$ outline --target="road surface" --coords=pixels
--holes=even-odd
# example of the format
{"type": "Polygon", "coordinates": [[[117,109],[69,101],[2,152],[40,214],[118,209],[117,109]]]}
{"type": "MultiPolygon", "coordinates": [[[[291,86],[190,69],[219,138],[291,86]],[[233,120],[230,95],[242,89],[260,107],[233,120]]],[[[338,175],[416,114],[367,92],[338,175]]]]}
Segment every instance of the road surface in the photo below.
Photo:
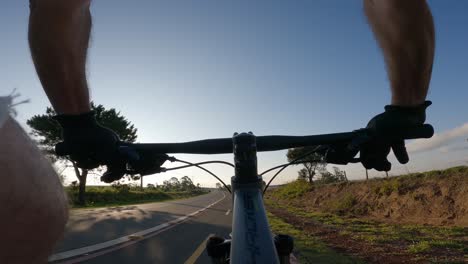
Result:
{"type": "Polygon", "coordinates": [[[225,237],[229,235],[231,227],[231,198],[229,194],[218,191],[214,191],[208,194],[183,200],[137,205],[94,209],[72,210],[70,216],[63,239],[59,243],[50,259],[51,263],[177,263],[210,263],[204,248],[204,242],[211,233],[225,237]]]}

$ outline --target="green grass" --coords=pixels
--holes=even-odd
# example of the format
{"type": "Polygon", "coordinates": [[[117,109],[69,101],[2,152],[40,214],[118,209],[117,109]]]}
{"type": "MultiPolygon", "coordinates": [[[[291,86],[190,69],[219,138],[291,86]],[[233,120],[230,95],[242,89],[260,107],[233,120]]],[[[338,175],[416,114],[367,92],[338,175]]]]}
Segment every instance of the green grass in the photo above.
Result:
{"type": "MultiPolygon", "coordinates": [[[[343,217],[335,214],[316,212],[308,212],[290,205],[274,205],[298,216],[311,220],[316,221],[325,225],[340,229],[340,234],[345,235],[349,235],[355,239],[362,240],[372,244],[381,245],[388,243],[397,242],[407,244],[407,253],[421,253],[429,251],[433,249],[451,249],[455,251],[466,252],[465,245],[466,241],[464,240],[468,235],[468,228],[460,227],[439,227],[416,225],[402,225],[388,224],[370,220],[348,217],[343,217]]],[[[269,201],[268,204],[273,204],[269,201]]]]}
{"type": "MultiPolygon", "coordinates": [[[[417,254],[427,252],[438,249],[448,249],[459,252],[468,253],[465,245],[468,234],[468,228],[464,227],[441,227],[417,225],[404,225],[388,224],[366,219],[341,216],[337,214],[329,213],[305,211],[303,208],[299,208],[289,203],[279,203],[266,199],[266,204],[280,208],[300,217],[318,222],[327,226],[340,229],[340,234],[344,235],[348,235],[355,239],[365,241],[365,242],[381,246],[387,243],[399,243],[406,246],[407,253],[417,254]]],[[[353,203],[351,196],[340,202],[338,208],[349,206],[353,203]]]]}
{"type": "Polygon", "coordinates": [[[324,243],[317,238],[309,235],[302,231],[287,223],[270,213],[268,213],[268,217],[271,229],[274,233],[281,234],[286,234],[290,235],[294,238],[295,254],[299,261],[299,263],[361,263],[363,262],[336,252],[331,249],[324,243]]]}
{"type": "Polygon", "coordinates": [[[425,252],[430,251],[431,247],[431,244],[427,241],[420,241],[416,243],[409,246],[407,250],[410,253],[421,253],[425,252]]]}
{"type": "Polygon", "coordinates": [[[278,189],[277,191],[276,191],[272,193],[278,198],[283,199],[294,199],[300,197],[304,194],[312,190],[313,186],[304,180],[297,180],[295,181],[290,183],[278,189]]]}
{"type": "Polygon", "coordinates": [[[176,192],[165,192],[155,189],[146,189],[141,190],[138,188],[132,188],[121,190],[108,186],[91,186],[86,188],[86,205],[80,205],[77,203],[78,197],[78,192],[76,188],[65,188],[68,195],[71,208],[91,208],[135,204],[157,202],[175,199],[187,198],[207,193],[206,191],[176,192]]]}
{"type": "Polygon", "coordinates": [[[459,243],[455,241],[447,240],[422,240],[408,246],[407,251],[411,253],[422,253],[431,251],[431,250],[436,248],[443,249],[447,249],[462,250],[464,249],[464,245],[459,243]]]}

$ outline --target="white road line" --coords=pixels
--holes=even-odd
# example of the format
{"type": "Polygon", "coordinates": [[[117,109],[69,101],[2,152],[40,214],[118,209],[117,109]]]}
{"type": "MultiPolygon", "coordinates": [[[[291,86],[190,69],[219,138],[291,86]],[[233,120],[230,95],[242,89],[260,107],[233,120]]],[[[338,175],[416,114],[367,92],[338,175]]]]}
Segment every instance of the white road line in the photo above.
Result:
{"type": "Polygon", "coordinates": [[[197,248],[194,252],[184,263],[185,264],[194,264],[196,261],[198,259],[205,249],[205,246],[207,241],[210,237],[214,235],[215,234],[210,234],[197,248]]]}
{"type": "Polygon", "coordinates": [[[223,197],[211,204],[201,209],[184,216],[142,231],[122,237],[104,242],[93,245],[71,250],[57,253],[49,257],[48,261],[50,262],[63,261],[68,259],[91,254],[91,253],[99,251],[127,243],[129,245],[130,245],[148,238],[152,236],[150,235],[164,229],[167,229],[181,223],[189,218],[194,216],[202,212],[223,200],[226,196],[223,192],[223,197]]]}
{"type": "Polygon", "coordinates": [[[229,208],[225,215],[229,215],[229,214],[231,211],[229,208]]]}

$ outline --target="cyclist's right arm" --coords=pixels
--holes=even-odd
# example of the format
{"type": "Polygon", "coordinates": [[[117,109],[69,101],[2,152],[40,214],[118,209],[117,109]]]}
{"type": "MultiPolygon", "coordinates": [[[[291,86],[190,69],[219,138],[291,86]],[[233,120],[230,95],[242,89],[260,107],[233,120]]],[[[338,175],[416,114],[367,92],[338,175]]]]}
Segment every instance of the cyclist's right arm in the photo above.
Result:
{"type": "Polygon", "coordinates": [[[426,97],[430,81],[434,57],[435,43],[435,35],[434,24],[430,9],[426,1],[422,0],[409,1],[405,0],[391,0],[393,1],[382,0],[378,1],[364,0],[364,9],[371,27],[379,45],[382,49],[386,64],[392,92],[392,105],[409,107],[423,104],[426,97]]]}
{"type": "Polygon", "coordinates": [[[367,126],[376,135],[369,145],[364,146],[361,152],[361,159],[364,166],[368,169],[376,169],[382,171],[390,171],[391,165],[387,158],[391,148],[400,163],[407,163],[409,159],[405,146],[403,138],[392,137],[392,132],[407,131],[422,126],[426,118],[425,110],[431,102],[425,101],[431,77],[434,56],[435,42],[434,24],[430,10],[425,0],[412,1],[402,0],[388,1],[384,0],[378,1],[364,0],[364,9],[371,27],[384,55],[392,92],[391,105],[385,107],[385,112],[376,116],[370,120],[367,126]]]}
{"type": "Polygon", "coordinates": [[[88,87],[86,76],[86,58],[91,25],[91,17],[89,9],[90,1],[76,0],[63,1],[59,0],[30,0],[29,39],[30,49],[35,68],[44,90],[57,113],[62,114],[76,115],[90,111],[90,103],[88,87]]]}

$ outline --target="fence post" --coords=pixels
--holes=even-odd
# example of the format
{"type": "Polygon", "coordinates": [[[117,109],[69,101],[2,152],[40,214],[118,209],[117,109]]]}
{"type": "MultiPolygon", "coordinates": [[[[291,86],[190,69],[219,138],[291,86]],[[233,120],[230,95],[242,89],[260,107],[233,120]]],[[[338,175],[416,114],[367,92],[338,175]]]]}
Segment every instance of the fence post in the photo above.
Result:
{"type": "Polygon", "coordinates": [[[369,178],[368,177],[368,170],[366,168],[366,180],[367,182],[369,178]]]}

